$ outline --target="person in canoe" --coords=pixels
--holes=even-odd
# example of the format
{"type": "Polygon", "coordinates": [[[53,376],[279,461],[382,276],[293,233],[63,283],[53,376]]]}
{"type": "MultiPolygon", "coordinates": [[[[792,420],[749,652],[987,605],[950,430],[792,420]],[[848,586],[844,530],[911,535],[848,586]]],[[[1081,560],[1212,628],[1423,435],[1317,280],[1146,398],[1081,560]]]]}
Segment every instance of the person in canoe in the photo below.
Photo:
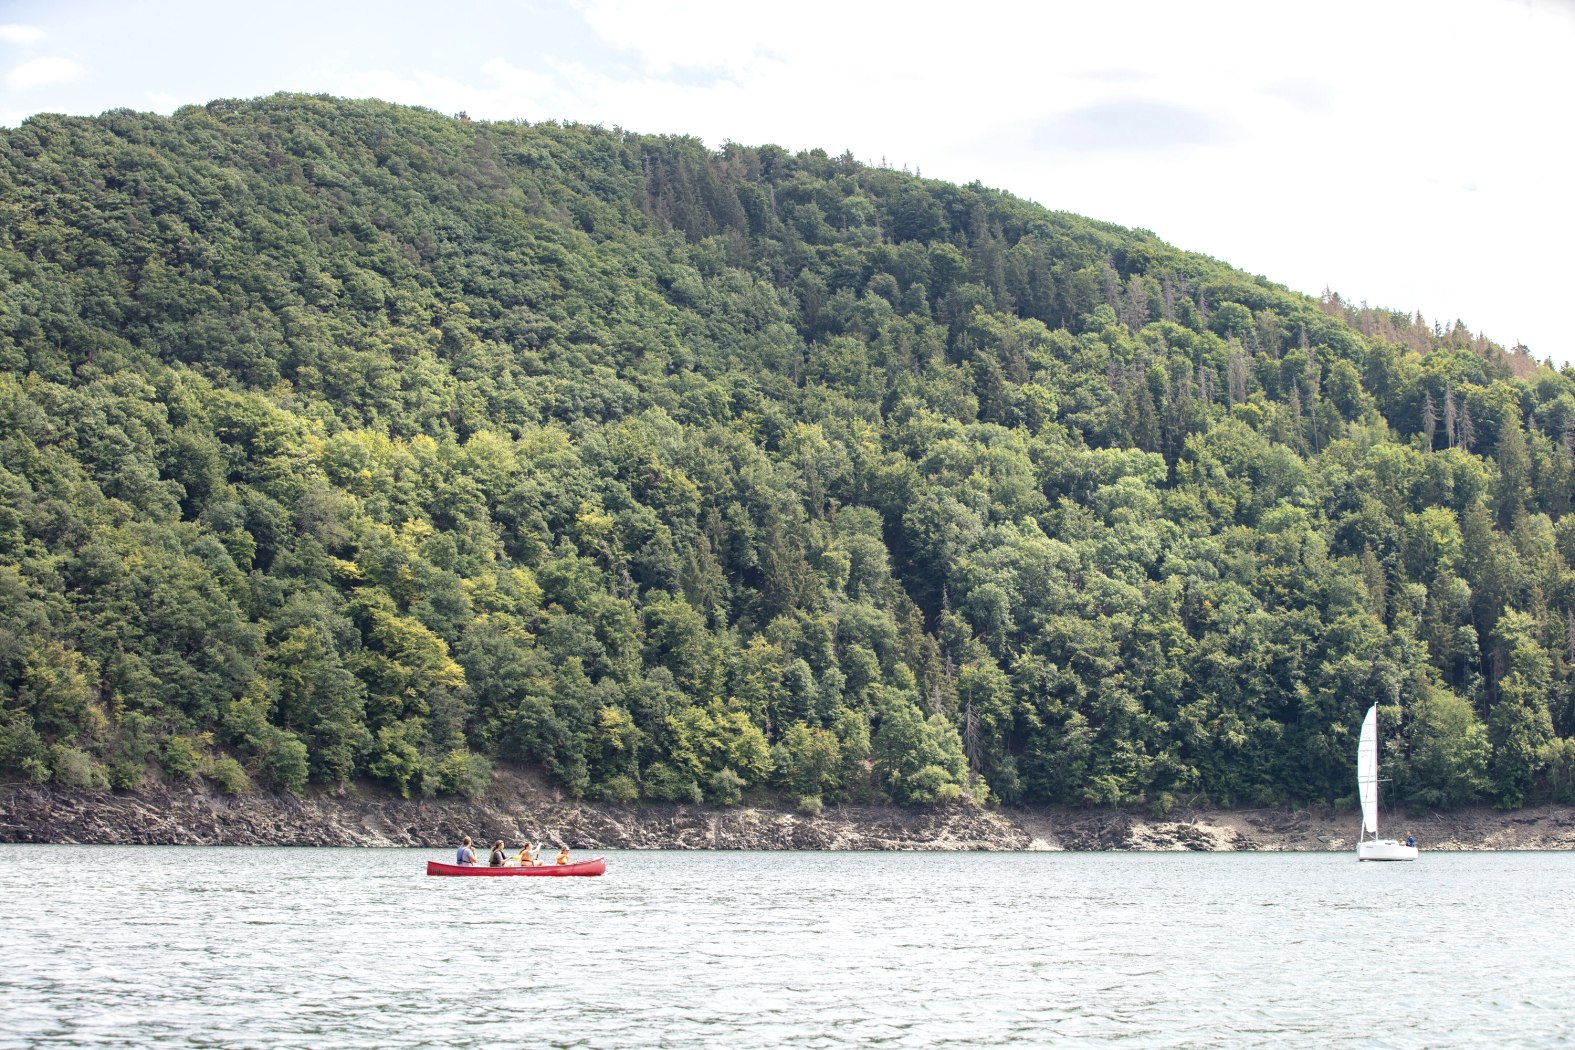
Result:
{"type": "Polygon", "coordinates": [[[477,861],[470,837],[467,835],[462,837],[462,843],[456,851],[456,865],[475,865],[477,861]]]}
{"type": "Polygon", "coordinates": [[[556,865],[566,865],[572,863],[569,850],[567,846],[562,846],[559,851],[556,858],[556,865]]]}
{"type": "Polygon", "coordinates": [[[506,856],[503,840],[496,840],[492,848],[489,859],[489,866],[498,867],[504,866],[506,862],[506,856]]]}
{"type": "Polygon", "coordinates": [[[536,866],[538,862],[537,853],[532,847],[531,843],[525,841],[514,860],[514,866],[527,867],[536,866]]]}

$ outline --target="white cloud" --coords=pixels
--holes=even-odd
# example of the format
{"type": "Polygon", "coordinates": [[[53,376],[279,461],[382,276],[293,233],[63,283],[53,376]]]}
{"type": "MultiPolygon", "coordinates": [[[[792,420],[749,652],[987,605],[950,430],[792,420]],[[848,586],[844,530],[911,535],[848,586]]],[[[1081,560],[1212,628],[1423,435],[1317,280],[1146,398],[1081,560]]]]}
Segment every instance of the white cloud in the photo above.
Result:
{"type": "Polygon", "coordinates": [[[25,46],[33,45],[45,38],[48,34],[42,29],[35,26],[12,24],[0,25],[0,42],[25,46]]]}
{"type": "Polygon", "coordinates": [[[801,27],[821,21],[814,2],[797,3],[790,18],[754,5],[729,3],[724,0],[683,0],[670,4],[650,4],[635,0],[583,0],[574,4],[594,31],[613,46],[639,53],[648,72],[660,75],[681,68],[724,69],[735,75],[746,71],[769,53],[784,48],[795,51],[801,27]]]}
{"type": "Polygon", "coordinates": [[[516,67],[496,56],[480,64],[485,81],[471,82],[423,71],[399,73],[388,70],[374,70],[354,75],[332,87],[333,91],[355,97],[375,97],[389,101],[420,105],[446,113],[465,112],[474,118],[501,120],[518,119],[539,120],[557,116],[560,111],[553,106],[564,102],[564,96],[550,77],[516,67]]]}
{"type": "Polygon", "coordinates": [[[18,90],[26,90],[41,87],[69,84],[81,79],[85,73],[84,67],[72,60],[60,57],[41,57],[27,62],[11,70],[5,77],[8,87],[18,90]]]}

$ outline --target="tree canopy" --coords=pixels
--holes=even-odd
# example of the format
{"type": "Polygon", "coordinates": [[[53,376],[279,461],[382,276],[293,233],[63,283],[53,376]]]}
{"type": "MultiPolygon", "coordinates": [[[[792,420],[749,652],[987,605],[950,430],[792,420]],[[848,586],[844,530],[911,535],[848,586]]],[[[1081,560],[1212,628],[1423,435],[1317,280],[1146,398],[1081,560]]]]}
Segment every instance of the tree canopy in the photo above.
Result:
{"type": "Polygon", "coordinates": [[[284,94],[152,114],[36,115],[0,139],[0,771],[82,788],[206,776],[230,792],[376,779],[395,792],[480,792],[495,761],[538,767],[567,794],[612,800],[889,799],[902,803],[1253,804],[1352,798],[1355,737],[1365,708],[1381,705],[1387,772],[1416,804],[1520,803],[1575,793],[1575,378],[1454,327],[1291,291],[1135,231],[841,157],[562,124],[488,123],[373,102],[284,94]]]}

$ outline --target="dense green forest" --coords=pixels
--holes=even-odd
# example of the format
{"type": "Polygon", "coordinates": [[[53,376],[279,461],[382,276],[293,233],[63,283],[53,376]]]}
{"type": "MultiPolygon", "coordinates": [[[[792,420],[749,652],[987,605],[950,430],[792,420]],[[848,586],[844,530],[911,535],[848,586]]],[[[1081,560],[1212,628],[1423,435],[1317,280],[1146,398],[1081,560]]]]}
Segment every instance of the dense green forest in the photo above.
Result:
{"type": "Polygon", "coordinates": [[[567,795],[601,799],[972,802],[1225,806],[1354,798],[1354,737],[1366,707],[1381,704],[1385,771],[1413,805],[1518,804],[1575,792],[1575,374],[1412,316],[1304,296],[1137,232],[842,157],[559,124],[486,123],[374,102],[285,95],[152,114],[36,115],[0,140],[0,772],[99,790],[207,777],[229,792],[376,781],[399,793],[479,793],[497,763],[538,768],[567,795]]]}

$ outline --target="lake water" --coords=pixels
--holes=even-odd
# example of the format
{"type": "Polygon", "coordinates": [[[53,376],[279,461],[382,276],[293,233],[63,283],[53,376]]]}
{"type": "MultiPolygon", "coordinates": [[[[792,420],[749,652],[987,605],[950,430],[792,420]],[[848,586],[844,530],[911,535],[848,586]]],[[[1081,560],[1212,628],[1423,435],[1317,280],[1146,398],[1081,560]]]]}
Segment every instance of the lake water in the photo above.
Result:
{"type": "Polygon", "coordinates": [[[0,846],[0,1046],[473,1047],[1214,1046],[1543,1046],[1575,1041],[1575,854],[1426,854],[1415,864],[1358,864],[1350,854],[911,854],[611,852],[601,879],[427,879],[423,860],[450,858],[451,850],[0,846]]]}

